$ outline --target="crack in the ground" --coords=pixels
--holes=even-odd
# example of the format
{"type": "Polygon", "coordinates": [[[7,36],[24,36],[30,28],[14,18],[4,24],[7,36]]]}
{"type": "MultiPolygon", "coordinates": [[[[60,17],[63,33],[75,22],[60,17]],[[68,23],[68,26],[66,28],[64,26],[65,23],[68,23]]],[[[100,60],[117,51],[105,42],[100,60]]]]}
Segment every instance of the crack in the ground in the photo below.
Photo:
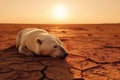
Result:
{"type": "Polygon", "coordinates": [[[103,47],[106,48],[113,48],[120,49],[120,47],[118,46],[119,47],[115,46],[104,45],[103,47]]]}
{"type": "MultiPolygon", "coordinates": [[[[78,79],[74,79],[74,80],[84,80],[84,75],[83,75],[83,72],[93,69],[99,68],[99,67],[104,68],[104,67],[102,67],[103,64],[120,64],[120,61],[116,61],[111,63],[109,62],[98,62],[91,59],[89,58],[86,59],[97,64],[99,64],[97,66],[91,67],[85,69],[81,69],[82,70],[75,68],[73,68],[81,71],[81,78],[78,79]]],[[[99,73],[98,75],[100,75],[100,76],[104,76],[104,75],[100,75],[99,73]]],[[[107,75],[106,77],[110,78],[107,75]]],[[[97,75],[97,74],[96,74],[97,75]]],[[[112,79],[112,78],[111,78],[112,79]]]]}
{"type": "Polygon", "coordinates": [[[111,78],[111,77],[104,74],[94,73],[92,73],[92,74],[100,76],[107,77],[108,79],[109,80],[109,79],[116,80],[118,79],[111,78]]]}
{"type": "Polygon", "coordinates": [[[77,79],[72,79],[75,80],[86,80],[82,78],[75,78],[77,79]]]}
{"type": "Polygon", "coordinates": [[[41,71],[41,73],[43,76],[39,79],[37,80],[44,80],[45,78],[49,80],[54,80],[49,78],[48,78],[45,72],[49,66],[46,65],[42,63],[39,63],[45,66],[44,67],[41,71]]]}
{"type": "Polygon", "coordinates": [[[44,75],[39,79],[37,80],[44,80],[42,79],[46,78],[46,76],[45,71],[46,71],[48,67],[45,65],[44,66],[46,67],[41,70],[41,74],[44,75]]]}

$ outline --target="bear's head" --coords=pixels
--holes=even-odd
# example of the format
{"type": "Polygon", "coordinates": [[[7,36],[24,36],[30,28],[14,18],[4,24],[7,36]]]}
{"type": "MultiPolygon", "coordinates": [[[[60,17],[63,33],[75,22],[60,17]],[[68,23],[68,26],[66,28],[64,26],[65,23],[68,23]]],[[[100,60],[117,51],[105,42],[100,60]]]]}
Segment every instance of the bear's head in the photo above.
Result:
{"type": "Polygon", "coordinates": [[[67,53],[65,49],[62,44],[62,42],[57,38],[52,35],[48,34],[50,35],[45,35],[41,37],[37,37],[35,40],[36,44],[36,54],[39,55],[48,55],[53,57],[58,58],[64,59],[67,55],[67,53]]]}

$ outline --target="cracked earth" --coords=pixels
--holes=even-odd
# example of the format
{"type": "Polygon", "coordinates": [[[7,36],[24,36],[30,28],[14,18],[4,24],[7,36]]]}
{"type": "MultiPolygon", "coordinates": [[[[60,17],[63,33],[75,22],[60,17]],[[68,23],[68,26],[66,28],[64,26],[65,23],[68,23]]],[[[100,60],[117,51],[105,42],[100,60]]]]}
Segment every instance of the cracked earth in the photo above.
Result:
{"type": "Polygon", "coordinates": [[[120,80],[120,24],[113,24],[85,25],[39,25],[31,24],[27,25],[23,24],[0,24],[0,80],[120,80]],[[30,27],[35,27],[47,30],[50,33],[54,35],[59,38],[63,43],[66,49],[68,50],[69,54],[65,60],[52,58],[51,57],[35,56],[27,56],[19,54],[18,55],[18,51],[15,47],[15,42],[16,34],[22,29],[27,28],[30,27]]]}

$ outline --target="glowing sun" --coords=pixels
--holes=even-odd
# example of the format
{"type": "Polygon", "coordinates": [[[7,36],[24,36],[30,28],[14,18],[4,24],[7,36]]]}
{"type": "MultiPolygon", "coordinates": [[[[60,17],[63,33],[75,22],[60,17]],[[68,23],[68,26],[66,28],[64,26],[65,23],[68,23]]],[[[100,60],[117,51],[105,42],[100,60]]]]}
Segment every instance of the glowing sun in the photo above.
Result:
{"type": "Polygon", "coordinates": [[[63,19],[66,18],[67,14],[67,11],[65,6],[59,5],[57,6],[56,6],[54,10],[54,14],[55,18],[59,19],[63,19]]]}

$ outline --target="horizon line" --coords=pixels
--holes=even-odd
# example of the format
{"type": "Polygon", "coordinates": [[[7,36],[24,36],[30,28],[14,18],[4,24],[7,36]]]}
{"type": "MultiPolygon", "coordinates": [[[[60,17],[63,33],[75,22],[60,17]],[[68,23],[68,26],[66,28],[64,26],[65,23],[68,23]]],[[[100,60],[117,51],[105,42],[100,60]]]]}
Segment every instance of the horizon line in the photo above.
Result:
{"type": "Polygon", "coordinates": [[[55,24],[53,25],[64,25],[67,24],[65,25],[69,24],[67,25],[72,24],[70,25],[74,24],[72,25],[77,24],[120,24],[120,23],[62,23],[64,24],[60,23],[0,23],[1,24],[34,24],[32,25],[37,24],[35,25],[39,24],[40,25],[41,24],[42,25],[46,24],[51,25],[55,24]]]}

